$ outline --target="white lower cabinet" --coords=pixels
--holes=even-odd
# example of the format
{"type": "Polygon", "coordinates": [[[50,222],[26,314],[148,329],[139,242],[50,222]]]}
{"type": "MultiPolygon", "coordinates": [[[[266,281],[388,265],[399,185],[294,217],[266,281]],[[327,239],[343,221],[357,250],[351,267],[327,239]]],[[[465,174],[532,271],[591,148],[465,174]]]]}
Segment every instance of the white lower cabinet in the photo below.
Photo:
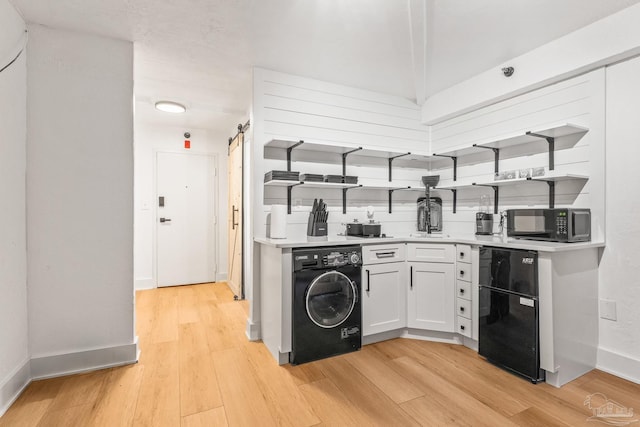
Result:
{"type": "Polygon", "coordinates": [[[455,332],[456,311],[455,303],[456,299],[455,272],[453,263],[444,263],[408,262],[409,278],[407,323],[407,327],[434,331],[455,332]]]}
{"type": "Polygon", "coordinates": [[[478,249],[467,245],[457,244],[456,275],[457,280],[456,303],[456,332],[466,337],[476,340],[478,339],[477,332],[478,314],[477,305],[473,302],[476,299],[478,278],[477,265],[478,249]]]}
{"type": "Polygon", "coordinates": [[[405,262],[395,262],[386,264],[364,265],[362,271],[362,331],[365,336],[407,327],[407,304],[406,295],[407,283],[406,266],[405,262]]]}

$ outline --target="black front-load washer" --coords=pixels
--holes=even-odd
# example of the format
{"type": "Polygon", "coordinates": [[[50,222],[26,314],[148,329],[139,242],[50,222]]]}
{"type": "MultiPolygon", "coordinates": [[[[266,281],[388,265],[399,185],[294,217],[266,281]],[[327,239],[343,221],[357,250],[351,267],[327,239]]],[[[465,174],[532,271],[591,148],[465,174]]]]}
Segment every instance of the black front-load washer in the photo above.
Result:
{"type": "Polygon", "coordinates": [[[298,364],[359,350],[361,346],[361,302],[360,298],[361,278],[361,248],[357,246],[340,246],[309,249],[293,249],[293,263],[292,348],[289,360],[291,364],[298,364]]]}

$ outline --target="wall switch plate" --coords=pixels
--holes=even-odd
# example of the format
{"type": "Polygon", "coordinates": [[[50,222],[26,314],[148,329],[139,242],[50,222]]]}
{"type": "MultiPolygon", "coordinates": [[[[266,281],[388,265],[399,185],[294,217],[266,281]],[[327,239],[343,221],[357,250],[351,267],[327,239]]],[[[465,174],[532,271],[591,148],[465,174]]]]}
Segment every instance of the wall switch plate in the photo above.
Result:
{"type": "Polygon", "coordinates": [[[600,299],[599,304],[600,318],[615,321],[617,321],[617,314],[616,301],[610,300],[600,299]]]}

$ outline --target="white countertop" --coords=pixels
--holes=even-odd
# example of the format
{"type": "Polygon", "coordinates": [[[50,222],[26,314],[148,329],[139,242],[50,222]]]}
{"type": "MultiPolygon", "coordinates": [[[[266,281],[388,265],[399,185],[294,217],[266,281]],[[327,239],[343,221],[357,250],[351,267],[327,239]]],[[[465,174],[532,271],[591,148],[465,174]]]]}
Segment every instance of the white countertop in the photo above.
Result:
{"type": "Polygon", "coordinates": [[[283,239],[257,238],[253,240],[258,243],[278,248],[291,248],[348,245],[365,245],[395,243],[455,243],[479,246],[489,246],[540,251],[541,252],[559,252],[604,247],[605,242],[592,242],[564,243],[537,241],[508,238],[506,239],[496,236],[459,235],[437,234],[423,237],[416,234],[415,235],[397,236],[381,238],[366,238],[338,235],[333,235],[322,238],[305,236],[283,239]]]}

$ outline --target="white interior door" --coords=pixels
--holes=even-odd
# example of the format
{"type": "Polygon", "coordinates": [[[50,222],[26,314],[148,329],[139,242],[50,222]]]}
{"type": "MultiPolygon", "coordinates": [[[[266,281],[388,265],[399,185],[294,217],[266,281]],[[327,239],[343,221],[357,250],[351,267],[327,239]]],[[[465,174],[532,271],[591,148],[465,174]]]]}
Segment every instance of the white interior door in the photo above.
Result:
{"type": "Polygon", "coordinates": [[[215,181],[216,177],[215,158],[207,155],[172,153],[157,153],[157,276],[158,286],[169,286],[210,282],[215,281],[216,268],[215,233],[215,181]]]}

